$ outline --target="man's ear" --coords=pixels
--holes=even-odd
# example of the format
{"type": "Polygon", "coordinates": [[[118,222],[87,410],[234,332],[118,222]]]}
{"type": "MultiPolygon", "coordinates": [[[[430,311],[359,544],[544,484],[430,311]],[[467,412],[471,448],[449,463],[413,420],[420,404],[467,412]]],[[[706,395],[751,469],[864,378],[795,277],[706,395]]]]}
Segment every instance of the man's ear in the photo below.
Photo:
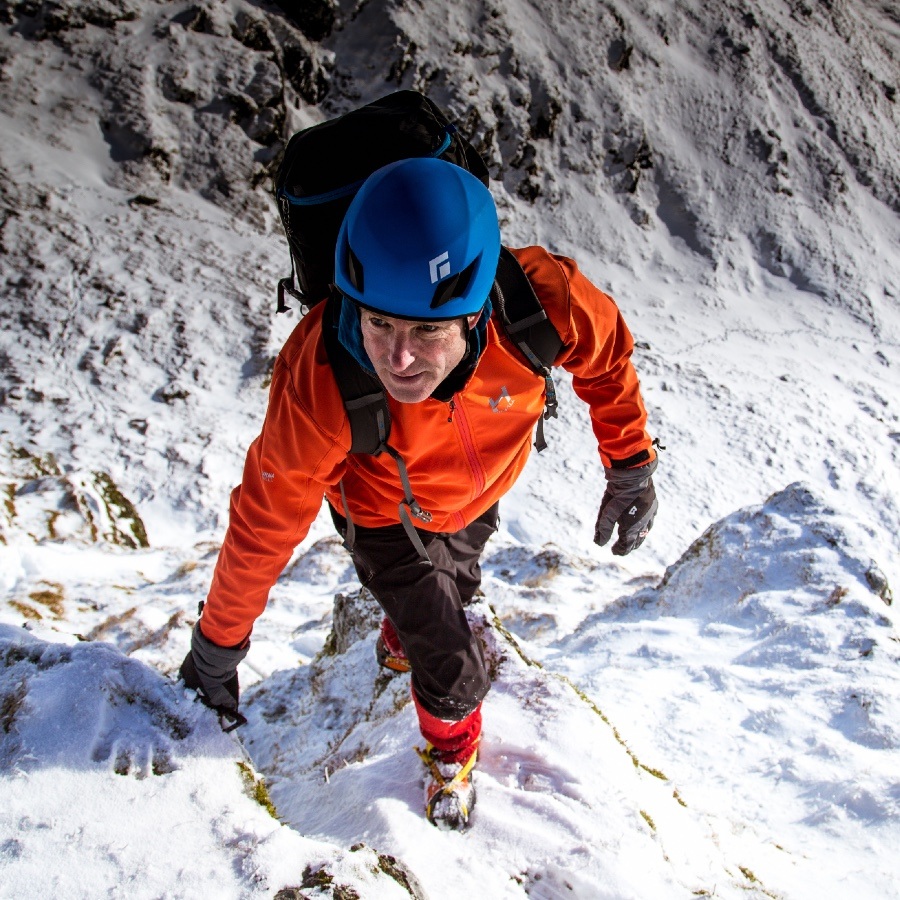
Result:
{"type": "Polygon", "coordinates": [[[469,330],[473,329],[479,321],[483,314],[483,310],[475,314],[470,315],[466,317],[466,325],[469,330]]]}

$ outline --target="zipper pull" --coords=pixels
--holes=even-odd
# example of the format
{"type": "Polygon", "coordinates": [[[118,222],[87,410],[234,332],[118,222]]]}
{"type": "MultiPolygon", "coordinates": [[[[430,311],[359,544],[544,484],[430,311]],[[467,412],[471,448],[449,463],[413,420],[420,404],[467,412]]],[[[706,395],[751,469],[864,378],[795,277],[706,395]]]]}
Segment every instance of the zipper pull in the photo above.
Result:
{"type": "Polygon", "coordinates": [[[454,400],[452,398],[449,402],[449,415],[447,421],[452,424],[453,419],[453,415],[456,409],[454,400]]]}

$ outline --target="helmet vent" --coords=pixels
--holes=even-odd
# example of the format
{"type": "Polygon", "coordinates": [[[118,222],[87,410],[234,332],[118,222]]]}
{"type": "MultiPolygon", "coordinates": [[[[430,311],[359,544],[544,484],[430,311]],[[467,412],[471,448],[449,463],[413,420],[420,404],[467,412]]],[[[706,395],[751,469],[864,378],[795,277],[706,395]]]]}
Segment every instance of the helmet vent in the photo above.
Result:
{"type": "Polygon", "coordinates": [[[348,245],[348,274],[350,282],[355,289],[361,293],[364,292],[364,280],[362,264],[352,249],[348,245]]]}
{"type": "Polygon", "coordinates": [[[439,283],[436,288],[430,305],[430,309],[437,309],[446,304],[456,297],[463,296],[477,264],[478,260],[476,259],[460,272],[453,276],[439,283]]]}

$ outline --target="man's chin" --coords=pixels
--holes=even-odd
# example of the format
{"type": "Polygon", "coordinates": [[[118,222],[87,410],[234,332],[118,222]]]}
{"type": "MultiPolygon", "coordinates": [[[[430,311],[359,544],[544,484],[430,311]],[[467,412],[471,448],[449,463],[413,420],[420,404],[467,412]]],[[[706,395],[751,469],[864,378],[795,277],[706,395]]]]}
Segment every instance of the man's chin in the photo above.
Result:
{"type": "Polygon", "coordinates": [[[433,386],[420,387],[385,386],[388,393],[396,402],[407,404],[419,403],[429,398],[433,390],[433,386]]]}

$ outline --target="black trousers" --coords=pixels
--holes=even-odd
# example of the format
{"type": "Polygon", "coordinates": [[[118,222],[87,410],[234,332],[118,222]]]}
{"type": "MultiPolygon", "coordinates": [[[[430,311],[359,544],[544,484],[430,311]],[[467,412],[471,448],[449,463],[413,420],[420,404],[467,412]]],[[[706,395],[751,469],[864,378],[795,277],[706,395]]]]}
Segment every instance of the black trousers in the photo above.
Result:
{"type": "MultiPolygon", "coordinates": [[[[360,581],[375,597],[395,628],[411,666],[412,686],[419,702],[427,712],[440,719],[459,721],[474,711],[488,692],[490,683],[480,642],[470,631],[463,607],[471,601],[481,582],[480,558],[485,544],[498,527],[499,504],[495,504],[467,527],[455,533],[434,533],[416,529],[434,565],[424,565],[401,524],[374,529],[357,526],[351,555],[360,581]]],[[[339,533],[345,537],[347,520],[331,506],[331,515],[339,533]]]]}

